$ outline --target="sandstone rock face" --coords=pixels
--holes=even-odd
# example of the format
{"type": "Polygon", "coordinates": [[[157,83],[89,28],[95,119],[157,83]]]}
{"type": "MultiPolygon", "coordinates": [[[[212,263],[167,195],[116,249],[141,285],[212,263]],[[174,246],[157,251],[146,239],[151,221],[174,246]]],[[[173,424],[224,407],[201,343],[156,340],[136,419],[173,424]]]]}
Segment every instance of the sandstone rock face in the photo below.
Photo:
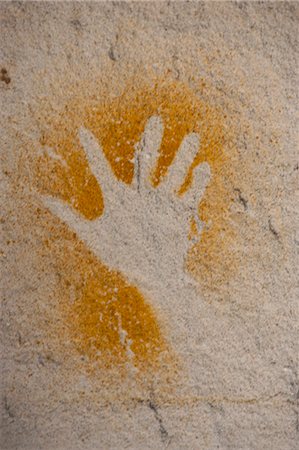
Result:
{"type": "Polygon", "coordinates": [[[169,2],[19,2],[1,3],[1,110],[2,276],[2,424],[1,445],[3,449],[83,450],[106,449],[297,449],[298,436],[298,231],[298,167],[296,107],[296,79],[298,8],[295,2],[169,2]]]}

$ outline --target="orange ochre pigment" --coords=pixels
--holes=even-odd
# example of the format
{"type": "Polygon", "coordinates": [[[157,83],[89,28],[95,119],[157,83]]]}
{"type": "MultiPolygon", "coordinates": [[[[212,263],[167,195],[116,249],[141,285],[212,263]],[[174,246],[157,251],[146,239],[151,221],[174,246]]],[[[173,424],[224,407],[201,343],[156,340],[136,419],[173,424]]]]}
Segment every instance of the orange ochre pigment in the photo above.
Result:
{"type": "MultiPolygon", "coordinates": [[[[40,142],[44,148],[51,147],[61,158],[52,159],[46,152],[35,161],[35,180],[39,192],[56,196],[71,204],[86,219],[93,220],[102,214],[105,202],[100,187],[90,170],[78,137],[78,128],[83,126],[90,130],[98,140],[117,178],[128,184],[132,181],[134,146],[141,137],[148,119],[155,114],[163,118],[164,134],[158,160],[152,176],[153,185],[157,185],[166,173],[184,137],[191,132],[197,132],[201,138],[198,153],[179,192],[183,193],[191,182],[193,168],[204,161],[210,165],[212,178],[199,207],[200,217],[206,224],[199,242],[191,251],[188,260],[189,269],[205,289],[226,280],[233,271],[234,262],[228,251],[234,237],[229,218],[229,210],[232,197],[229,187],[233,174],[231,158],[224,129],[224,116],[208,105],[188,87],[178,82],[162,79],[149,84],[133,83],[120,95],[113,98],[96,96],[83,100],[79,97],[70,103],[52,125],[47,127],[40,142]],[[227,257],[224,264],[223,257],[225,253],[227,257]]],[[[128,285],[121,275],[111,271],[85,249],[75,255],[67,252],[58,257],[63,275],[68,285],[76,284],[76,298],[74,302],[64,302],[66,315],[70,324],[69,331],[79,351],[93,361],[107,366],[131,363],[137,368],[159,365],[161,354],[167,353],[168,349],[161,327],[152,308],[136,287],[128,285]],[[124,336],[120,340],[120,329],[124,336]]],[[[65,232],[76,241],[76,237],[64,226],[65,232]]],[[[193,222],[190,233],[194,235],[196,230],[193,222]]]]}

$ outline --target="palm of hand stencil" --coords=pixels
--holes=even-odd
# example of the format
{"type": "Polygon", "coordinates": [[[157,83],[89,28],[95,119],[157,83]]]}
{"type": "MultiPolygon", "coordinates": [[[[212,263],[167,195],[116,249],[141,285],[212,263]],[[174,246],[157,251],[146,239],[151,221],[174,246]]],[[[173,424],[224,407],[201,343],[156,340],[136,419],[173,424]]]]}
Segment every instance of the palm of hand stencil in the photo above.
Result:
{"type": "Polygon", "coordinates": [[[191,187],[179,197],[176,193],[184,181],[188,169],[198,151],[199,145],[199,138],[197,134],[191,133],[185,137],[179,149],[174,162],[170,167],[164,180],[155,188],[151,182],[151,173],[155,165],[163,134],[163,124],[159,117],[154,116],[148,121],[141,140],[135,147],[133,184],[128,185],[116,179],[106,158],[99,144],[90,131],[84,128],[79,129],[79,137],[91,169],[102,189],[104,196],[104,214],[95,220],[86,220],[78,214],[67,204],[53,197],[44,197],[44,203],[55,215],[68,225],[98,258],[109,267],[123,273],[130,281],[146,289],[154,284],[165,287],[189,280],[185,270],[185,260],[190,244],[188,233],[191,218],[195,219],[199,229],[201,225],[198,215],[198,204],[209,179],[209,167],[207,163],[201,164],[194,169],[191,187]]]}

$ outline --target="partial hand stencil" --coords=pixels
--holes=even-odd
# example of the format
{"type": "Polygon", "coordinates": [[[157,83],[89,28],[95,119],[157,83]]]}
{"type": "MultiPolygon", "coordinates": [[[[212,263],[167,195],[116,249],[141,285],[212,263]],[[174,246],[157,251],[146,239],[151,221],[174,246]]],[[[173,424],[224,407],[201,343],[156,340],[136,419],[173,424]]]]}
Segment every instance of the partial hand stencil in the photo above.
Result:
{"type": "Polygon", "coordinates": [[[117,180],[99,144],[91,132],[84,128],[79,129],[79,137],[91,169],[101,187],[105,201],[105,209],[101,217],[92,221],[84,219],[65,203],[53,197],[43,197],[45,205],[57,216],[68,225],[98,258],[109,267],[124,273],[130,282],[146,285],[161,282],[166,286],[185,277],[184,261],[190,245],[188,234],[191,218],[195,220],[200,232],[201,225],[198,215],[198,205],[209,179],[210,173],[209,165],[205,163],[198,165],[193,172],[192,184],[184,194],[179,196],[177,192],[185,179],[188,170],[198,151],[200,143],[198,133],[189,133],[183,140],[173,163],[170,167],[167,174],[158,187],[152,187],[151,174],[155,166],[163,134],[163,124],[159,117],[153,116],[148,121],[140,142],[135,146],[134,169],[134,176],[131,186],[117,180]]]}

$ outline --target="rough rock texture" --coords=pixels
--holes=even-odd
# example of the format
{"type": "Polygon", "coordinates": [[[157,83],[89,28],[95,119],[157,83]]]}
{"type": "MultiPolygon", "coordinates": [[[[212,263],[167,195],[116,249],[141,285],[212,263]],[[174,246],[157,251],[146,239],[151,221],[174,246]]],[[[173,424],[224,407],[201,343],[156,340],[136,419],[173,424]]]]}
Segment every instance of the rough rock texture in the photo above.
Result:
{"type": "Polygon", "coordinates": [[[0,90],[1,94],[1,183],[2,331],[2,393],[1,448],[6,449],[224,449],[296,449],[298,444],[298,242],[298,167],[296,107],[298,3],[294,2],[1,2],[0,90]]]}

